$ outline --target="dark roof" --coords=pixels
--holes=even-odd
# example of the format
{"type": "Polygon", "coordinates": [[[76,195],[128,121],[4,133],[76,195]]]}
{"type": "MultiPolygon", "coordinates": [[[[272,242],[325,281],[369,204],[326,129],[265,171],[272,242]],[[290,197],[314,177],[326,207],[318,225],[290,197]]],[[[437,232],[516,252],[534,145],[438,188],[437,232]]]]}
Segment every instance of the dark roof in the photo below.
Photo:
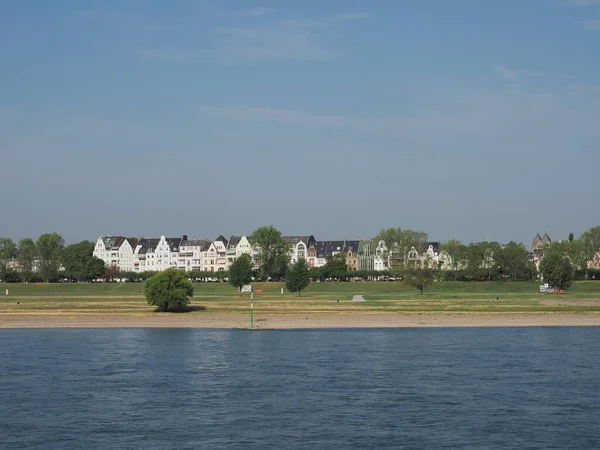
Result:
{"type": "Polygon", "coordinates": [[[134,251],[139,241],[139,239],[137,238],[126,238],[126,239],[129,243],[131,246],[134,251]]]}
{"type": "Polygon", "coordinates": [[[203,252],[208,251],[208,250],[212,244],[212,241],[208,240],[204,240],[202,245],[201,247],[201,251],[203,252]]]}
{"type": "Polygon", "coordinates": [[[223,242],[226,247],[228,244],[228,242],[226,238],[225,238],[221,235],[220,235],[215,239],[215,243],[216,241],[220,241],[223,242]]]}
{"type": "Polygon", "coordinates": [[[352,240],[354,241],[345,241],[345,246],[343,251],[347,253],[351,249],[354,255],[358,254],[358,250],[360,245],[360,241],[356,240],[352,240]]]}
{"type": "Polygon", "coordinates": [[[243,236],[231,236],[230,240],[229,241],[229,246],[237,246],[239,243],[242,237],[243,236]]]}
{"type": "Polygon", "coordinates": [[[190,240],[189,239],[187,240],[183,240],[180,245],[183,246],[202,246],[205,241],[205,240],[194,239],[190,240]]]}
{"type": "Polygon", "coordinates": [[[108,250],[117,249],[122,245],[125,240],[125,237],[121,236],[106,236],[102,238],[106,249],[108,250]]]}
{"type": "Polygon", "coordinates": [[[431,246],[433,247],[433,251],[436,253],[439,253],[440,247],[440,243],[439,241],[437,242],[427,242],[426,245],[426,250],[431,246]]]}
{"type": "Polygon", "coordinates": [[[334,253],[339,253],[344,252],[345,241],[316,241],[316,249],[318,258],[327,258],[334,253]]]}
{"type": "Polygon", "coordinates": [[[170,250],[170,251],[175,252],[179,251],[179,247],[181,246],[181,241],[182,243],[184,238],[180,237],[178,238],[165,238],[165,239],[169,246],[170,250]]]}

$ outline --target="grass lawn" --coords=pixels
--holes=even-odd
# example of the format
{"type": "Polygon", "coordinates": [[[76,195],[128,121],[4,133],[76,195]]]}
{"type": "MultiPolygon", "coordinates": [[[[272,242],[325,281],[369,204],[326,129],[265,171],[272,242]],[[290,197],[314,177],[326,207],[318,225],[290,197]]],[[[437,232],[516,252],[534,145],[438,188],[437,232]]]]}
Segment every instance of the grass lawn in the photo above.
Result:
{"type": "MultiPolygon", "coordinates": [[[[280,293],[284,283],[254,283],[255,289],[264,291],[254,295],[255,312],[264,314],[371,313],[522,313],[546,312],[600,313],[600,282],[586,281],[577,283],[564,295],[539,294],[539,283],[511,283],[493,282],[475,283],[453,282],[439,282],[424,291],[424,295],[420,295],[416,289],[410,289],[397,282],[379,282],[311,283],[308,289],[298,298],[295,293],[280,293]],[[354,295],[363,295],[366,301],[362,302],[351,301],[354,295]]],[[[55,314],[152,314],[154,309],[146,304],[141,283],[67,283],[63,284],[0,284],[0,314],[25,314],[32,313],[55,314]],[[9,296],[4,295],[9,288],[9,296]]],[[[196,283],[192,305],[204,307],[189,314],[232,313],[248,313],[250,294],[239,295],[234,288],[225,283],[196,283]]]]}

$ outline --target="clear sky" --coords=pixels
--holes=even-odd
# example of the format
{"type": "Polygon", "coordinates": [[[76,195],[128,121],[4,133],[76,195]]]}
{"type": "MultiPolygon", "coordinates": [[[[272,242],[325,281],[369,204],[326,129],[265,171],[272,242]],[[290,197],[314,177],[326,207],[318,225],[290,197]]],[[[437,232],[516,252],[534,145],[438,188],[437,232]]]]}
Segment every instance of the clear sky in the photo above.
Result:
{"type": "Polygon", "coordinates": [[[285,234],[315,235],[317,239],[371,238],[384,226],[426,230],[431,239],[525,241],[546,229],[554,240],[599,224],[598,196],[600,153],[600,0],[305,0],[301,1],[105,0],[1,0],[0,11],[0,235],[18,238],[56,231],[71,242],[107,234],[151,236],[188,234],[199,238],[248,233],[260,225],[273,224],[285,234]]]}

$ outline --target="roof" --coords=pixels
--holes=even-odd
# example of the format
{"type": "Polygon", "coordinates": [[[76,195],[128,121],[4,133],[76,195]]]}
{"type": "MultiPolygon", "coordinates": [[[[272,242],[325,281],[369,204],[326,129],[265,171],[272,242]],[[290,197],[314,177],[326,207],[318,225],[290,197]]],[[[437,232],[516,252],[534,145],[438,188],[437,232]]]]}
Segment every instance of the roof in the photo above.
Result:
{"type": "MultiPolygon", "coordinates": [[[[352,249],[353,254],[358,254],[359,248],[361,245],[361,241],[355,240],[350,241],[348,240],[342,240],[338,241],[316,241],[316,249],[318,258],[327,258],[336,253],[345,253],[352,249]]],[[[370,243],[370,241],[362,241],[363,242],[370,243]]]]}
{"type": "Polygon", "coordinates": [[[226,238],[225,238],[221,235],[219,235],[215,240],[215,242],[219,241],[223,242],[226,247],[228,244],[228,242],[226,238]]]}
{"type": "Polygon", "coordinates": [[[102,238],[104,245],[107,250],[112,249],[118,249],[122,245],[125,240],[125,237],[121,236],[106,236],[102,238]]]}
{"type": "Polygon", "coordinates": [[[285,242],[283,243],[295,245],[300,242],[303,242],[307,247],[311,244],[315,242],[316,242],[314,236],[310,235],[311,236],[282,236],[282,240],[285,242]]]}
{"type": "Polygon", "coordinates": [[[237,246],[241,240],[241,238],[244,236],[231,236],[230,240],[229,241],[229,246],[237,246]]]}

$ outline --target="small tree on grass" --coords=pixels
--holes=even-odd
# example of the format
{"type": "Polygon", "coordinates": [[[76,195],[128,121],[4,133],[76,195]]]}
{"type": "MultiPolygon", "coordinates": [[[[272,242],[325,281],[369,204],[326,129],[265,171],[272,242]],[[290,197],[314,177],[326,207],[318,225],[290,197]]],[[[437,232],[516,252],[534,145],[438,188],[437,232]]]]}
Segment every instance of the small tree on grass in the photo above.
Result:
{"type": "Polygon", "coordinates": [[[251,255],[245,253],[235,260],[230,267],[229,272],[229,283],[233,286],[239,290],[245,285],[246,285],[252,281],[253,269],[253,261],[251,255]]]}
{"type": "Polygon", "coordinates": [[[435,270],[427,264],[421,266],[417,260],[417,262],[408,264],[404,269],[399,271],[403,283],[408,286],[419,290],[421,295],[423,294],[423,290],[428,287],[433,283],[435,276],[435,270]]]}
{"type": "Polygon", "coordinates": [[[290,267],[287,272],[285,282],[287,289],[291,292],[298,292],[298,296],[301,296],[301,291],[307,287],[309,283],[309,271],[307,263],[304,259],[300,259],[290,267]]]}
{"type": "Polygon", "coordinates": [[[161,311],[182,311],[190,302],[189,298],[193,296],[193,287],[192,282],[188,280],[183,272],[174,268],[172,268],[156,274],[147,281],[144,286],[144,291],[148,304],[156,307],[161,311]]]}
{"type": "Polygon", "coordinates": [[[540,272],[542,273],[544,282],[549,283],[553,288],[557,289],[564,290],[570,287],[572,283],[574,274],[574,268],[569,258],[559,253],[551,252],[543,257],[542,261],[540,263],[540,272]]]}

